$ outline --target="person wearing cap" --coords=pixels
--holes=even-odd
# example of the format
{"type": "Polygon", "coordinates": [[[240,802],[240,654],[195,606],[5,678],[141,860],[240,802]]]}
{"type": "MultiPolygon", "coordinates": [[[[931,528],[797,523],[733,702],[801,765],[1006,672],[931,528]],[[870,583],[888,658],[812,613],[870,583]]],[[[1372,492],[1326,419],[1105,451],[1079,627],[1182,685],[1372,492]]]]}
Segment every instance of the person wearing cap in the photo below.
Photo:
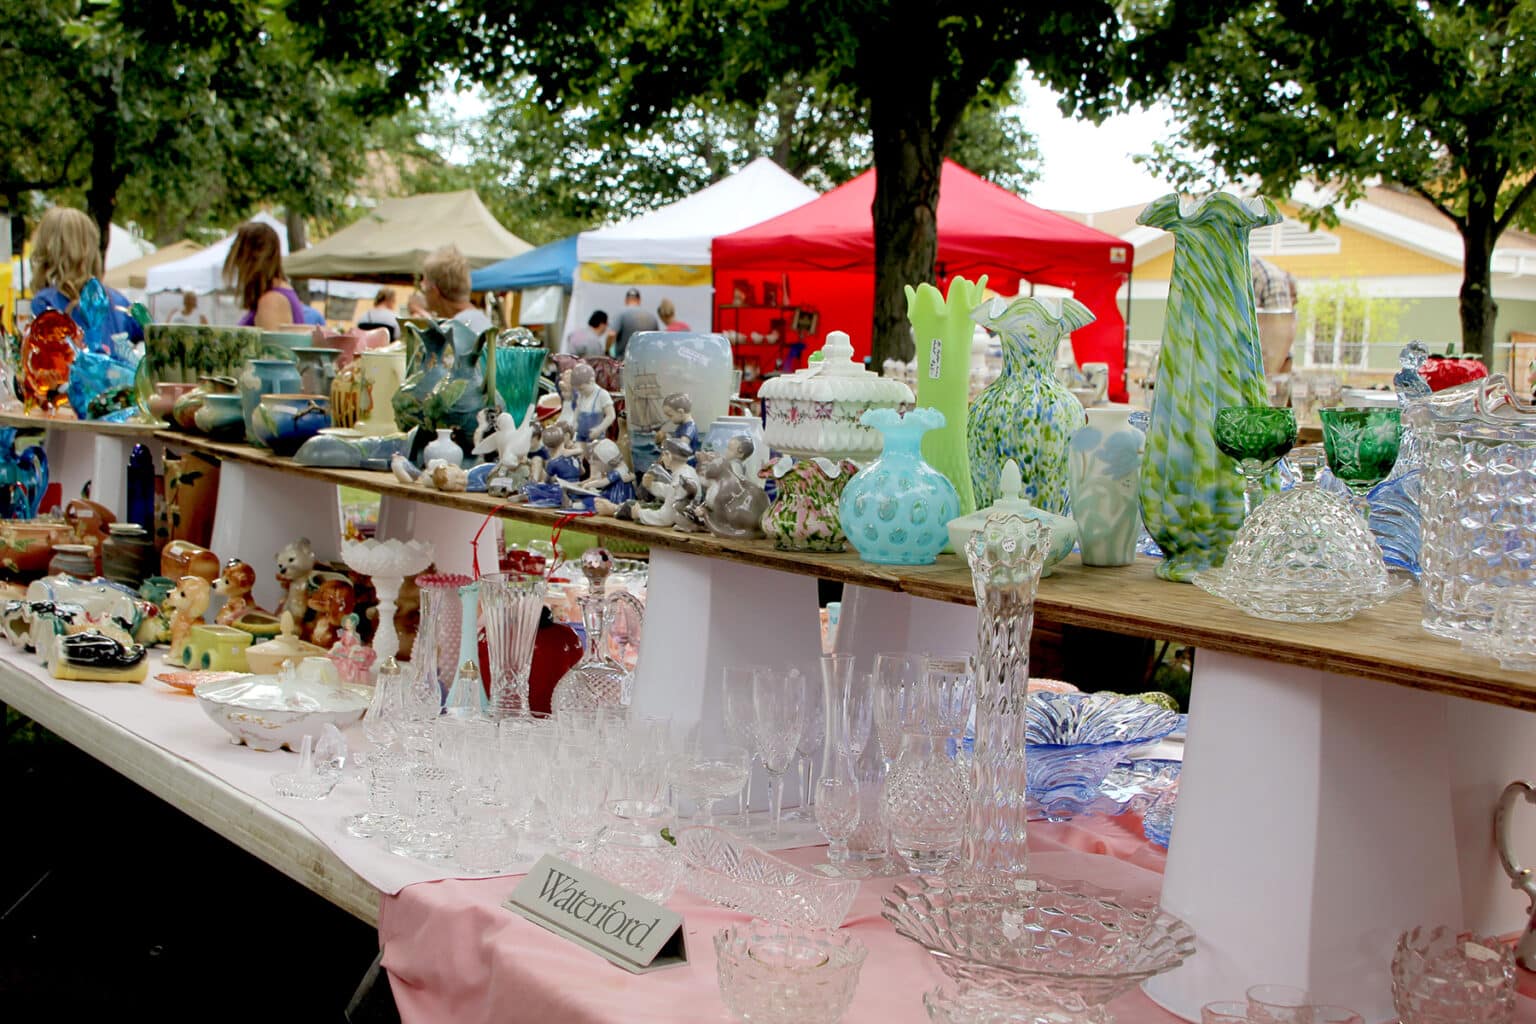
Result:
{"type": "Polygon", "coordinates": [[[641,307],[641,292],[635,288],[630,288],[625,295],[625,307],[617,321],[614,345],[614,357],[623,360],[630,337],[635,333],[660,330],[660,325],[655,315],[641,307]]]}

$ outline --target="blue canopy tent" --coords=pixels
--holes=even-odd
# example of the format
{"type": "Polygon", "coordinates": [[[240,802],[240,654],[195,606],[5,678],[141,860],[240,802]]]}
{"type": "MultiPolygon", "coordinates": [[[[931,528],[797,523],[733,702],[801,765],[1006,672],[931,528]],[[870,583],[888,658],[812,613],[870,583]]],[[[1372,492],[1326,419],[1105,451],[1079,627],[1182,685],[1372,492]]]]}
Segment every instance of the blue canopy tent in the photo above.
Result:
{"type": "Polygon", "coordinates": [[[520,255],[472,271],[471,283],[474,291],[509,291],[557,285],[567,290],[571,289],[577,260],[577,237],[573,236],[540,246],[520,255]]]}

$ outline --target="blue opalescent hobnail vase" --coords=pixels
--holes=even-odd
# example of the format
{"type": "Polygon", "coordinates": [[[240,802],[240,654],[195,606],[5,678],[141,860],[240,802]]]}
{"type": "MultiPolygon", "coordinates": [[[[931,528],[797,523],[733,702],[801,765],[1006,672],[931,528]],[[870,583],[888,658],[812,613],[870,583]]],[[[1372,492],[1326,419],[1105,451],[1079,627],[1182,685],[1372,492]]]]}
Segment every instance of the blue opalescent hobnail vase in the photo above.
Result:
{"type": "Polygon", "coordinates": [[[864,413],[860,422],[880,431],[885,441],[881,456],[854,475],[840,496],[839,517],[843,530],[863,561],[881,564],[924,565],[933,563],[948,541],[947,522],[959,515],[959,496],[952,482],[922,458],[920,445],[923,434],[944,424],[944,414],[921,406],[902,416],[892,409],[873,409],[864,413]]]}

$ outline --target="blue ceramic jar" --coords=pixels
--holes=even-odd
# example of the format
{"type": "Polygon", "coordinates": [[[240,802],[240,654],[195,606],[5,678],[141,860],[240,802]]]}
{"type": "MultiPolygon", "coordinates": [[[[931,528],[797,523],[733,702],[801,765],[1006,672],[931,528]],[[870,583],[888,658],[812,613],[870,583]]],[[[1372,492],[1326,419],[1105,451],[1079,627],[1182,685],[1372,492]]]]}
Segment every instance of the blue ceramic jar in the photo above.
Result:
{"type": "Polygon", "coordinates": [[[302,378],[296,362],[292,360],[261,358],[247,359],[239,381],[241,406],[247,437],[253,443],[258,443],[254,419],[262,394],[296,394],[303,390],[302,378]]]}

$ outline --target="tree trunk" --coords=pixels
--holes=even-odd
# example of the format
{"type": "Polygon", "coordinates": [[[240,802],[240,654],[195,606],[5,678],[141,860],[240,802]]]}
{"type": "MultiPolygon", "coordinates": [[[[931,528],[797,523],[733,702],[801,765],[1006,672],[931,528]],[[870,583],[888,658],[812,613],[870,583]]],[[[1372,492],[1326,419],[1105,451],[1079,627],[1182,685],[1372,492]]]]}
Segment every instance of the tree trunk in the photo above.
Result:
{"type": "Polygon", "coordinates": [[[100,126],[102,121],[115,126],[116,117],[108,116],[99,120],[90,162],[90,180],[86,192],[86,210],[100,231],[100,250],[104,268],[110,237],[111,226],[115,211],[116,196],[126,176],[115,160],[115,150],[110,140],[115,136],[115,128],[104,129],[100,126]]]}
{"type": "Polygon", "coordinates": [[[1459,300],[1463,354],[1481,356],[1491,371],[1498,369],[1493,366],[1497,306],[1491,292],[1491,259],[1495,241],[1493,209],[1471,208],[1461,230],[1464,244],[1464,273],[1459,300]]]}
{"type": "MultiPolygon", "coordinates": [[[[285,223],[288,239],[289,254],[300,252],[307,247],[307,221],[303,214],[290,207],[285,210],[285,223]]],[[[309,290],[307,279],[297,281],[289,280],[302,301],[309,302],[309,290]]]]}
{"type": "Polygon", "coordinates": [[[903,287],[933,280],[937,248],[937,209],[943,148],[934,127],[932,79],[913,67],[892,62],[892,70],[900,72],[870,92],[872,147],[877,175],[873,211],[875,279],[875,299],[871,367],[878,373],[887,358],[911,359],[914,347],[903,287]]]}

